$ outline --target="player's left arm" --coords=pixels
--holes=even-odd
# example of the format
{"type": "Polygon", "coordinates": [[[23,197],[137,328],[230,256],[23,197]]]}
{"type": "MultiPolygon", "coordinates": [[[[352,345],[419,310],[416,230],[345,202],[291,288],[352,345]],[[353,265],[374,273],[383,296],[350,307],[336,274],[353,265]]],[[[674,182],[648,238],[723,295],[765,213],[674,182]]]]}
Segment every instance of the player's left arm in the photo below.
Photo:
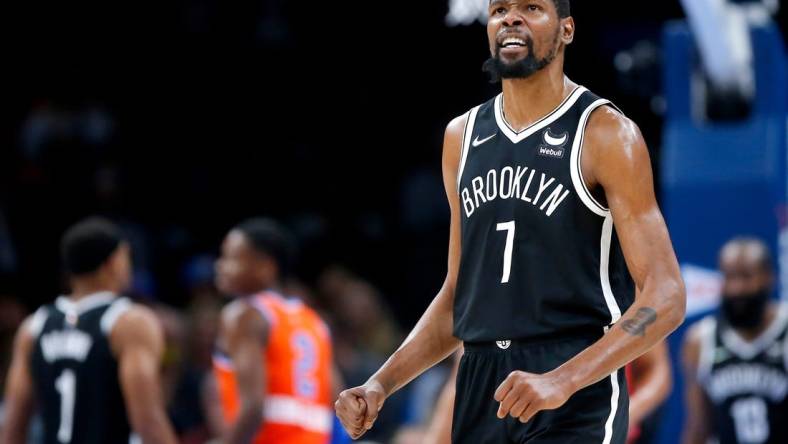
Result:
{"type": "Polygon", "coordinates": [[[129,420],[133,429],[140,437],[145,444],[176,444],[178,439],[167,415],[165,403],[162,395],[160,367],[165,345],[164,333],[161,324],[153,311],[146,307],[136,304],[125,313],[120,316],[109,334],[110,345],[118,363],[118,379],[123,396],[129,420]]]}
{"type": "Polygon", "coordinates": [[[23,444],[27,442],[27,434],[29,423],[33,413],[34,399],[34,391],[32,377],[29,364],[34,344],[34,338],[30,331],[31,318],[28,318],[18,330],[14,342],[12,359],[5,384],[6,390],[3,404],[5,408],[5,418],[0,433],[0,442],[8,444],[23,444]]]}
{"type": "Polygon", "coordinates": [[[679,268],[662,215],[656,203],[649,154],[641,133],[634,123],[610,107],[603,107],[592,114],[587,128],[583,149],[582,169],[589,189],[602,189],[606,198],[629,270],[637,286],[638,296],[633,304],[601,339],[553,371],[538,376],[516,370],[500,385],[494,396],[500,403],[498,414],[500,418],[510,415],[527,422],[537,411],[558,408],[575,392],[607,377],[651,348],[681,324],[685,313],[685,291],[679,268]]]}

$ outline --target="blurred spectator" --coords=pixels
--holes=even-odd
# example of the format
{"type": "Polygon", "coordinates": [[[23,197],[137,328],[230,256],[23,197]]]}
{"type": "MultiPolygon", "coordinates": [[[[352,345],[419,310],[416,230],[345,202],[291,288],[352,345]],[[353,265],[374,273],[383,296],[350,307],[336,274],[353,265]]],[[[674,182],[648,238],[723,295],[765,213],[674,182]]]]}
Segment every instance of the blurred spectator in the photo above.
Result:
{"type": "Polygon", "coordinates": [[[334,318],[334,327],[337,346],[337,362],[348,385],[367,377],[370,369],[383,362],[386,356],[397,347],[403,338],[389,312],[384,308],[381,296],[371,284],[358,278],[342,267],[332,266],[322,273],[318,281],[318,288],[334,318]]]}
{"type": "Polygon", "coordinates": [[[214,271],[216,256],[209,254],[199,254],[187,260],[181,270],[181,284],[188,290],[188,300],[191,306],[200,306],[205,305],[214,307],[220,307],[223,303],[223,298],[215,287],[214,280],[214,271]]]}
{"type": "Polygon", "coordinates": [[[170,418],[182,444],[195,444],[204,442],[210,437],[203,410],[199,407],[201,403],[201,389],[202,379],[205,372],[205,367],[200,368],[195,365],[197,361],[191,359],[188,352],[193,346],[192,341],[196,340],[189,330],[189,325],[183,315],[179,311],[161,304],[157,304],[153,307],[162,324],[165,335],[165,351],[162,366],[162,387],[170,418]]]}
{"type": "MultiPolygon", "coordinates": [[[[350,271],[335,265],[326,269],[318,279],[318,290],[325,301],[334,321],[332,325],[335,347],[335,359],[347,386],[359,385],[374,371],[399,344],[403,338],[393,318],[385,307],[381,295],[371,284],[354,275],[350,271]]],[[[409,389],[397,393],[387,400],[387,409],[382,412],[376,423],[376,427],[364,436],[368,439],[391,442],[396,431],[409,417],[409,389]]]]}
{"type": "Polygon", "coordinates": [[[58,105],[51,101],[46,101],[35,104],[22,127],[21,134],[21,147],[25,158],[36,163],[48,154],[47,149],[56,148],[62,142],[78,142],[71,146],[98,147],[108,144],[113,134],[115,123],[108,111],[101,104],[91,104],[80,106],[70,107],[58,105]]]}

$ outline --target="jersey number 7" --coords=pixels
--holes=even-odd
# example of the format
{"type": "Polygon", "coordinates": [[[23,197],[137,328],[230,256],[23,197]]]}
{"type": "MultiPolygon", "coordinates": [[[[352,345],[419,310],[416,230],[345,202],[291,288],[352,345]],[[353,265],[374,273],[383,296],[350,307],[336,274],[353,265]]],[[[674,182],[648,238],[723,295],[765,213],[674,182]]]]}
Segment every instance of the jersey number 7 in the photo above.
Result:
{"type": "Polygon", "coordinates": [[[497,226],[497,231],[507,231],[506,245],[504,250],[503,273],[501,283],[508,283],[510,276],[512,259],[514,238],[515,236],[515,221],[508,221],[510,222],[498,223],[497,226]]]}

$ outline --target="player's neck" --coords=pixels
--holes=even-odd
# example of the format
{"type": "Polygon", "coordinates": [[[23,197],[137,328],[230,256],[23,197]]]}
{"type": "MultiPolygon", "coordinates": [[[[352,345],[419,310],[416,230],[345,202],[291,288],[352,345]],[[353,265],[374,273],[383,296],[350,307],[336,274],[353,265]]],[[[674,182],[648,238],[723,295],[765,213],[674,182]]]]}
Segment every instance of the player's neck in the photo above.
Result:
{"type": "Polygon", "coordinates": [[[757,338],[772,325],[777,315],[778,307],[775,303],[770,303],[767,307],[764,314],[762,322],[757,327],[750,329],[736,329],[737,333],[744,339],[747,341],[751,341],[757,338]]]}
{"type": "Polygon", "coordinates": [[[94,277],[86,277],[72,280],[71,285],[72,290],[68,297],[75,301],[79,300],[91,295],[102,292],[111,292],[116,293],[117,291],[114,285],[106,279],[100,276],[94,277]]]}
{"type": "Polygon", "coordinates": [[[524,129],[540,119],[558,107],[561,103],[577,86],[563,74],[562,68],[556,63],[551,65],[527,78],[523,79],[503,79],[503,109],[506,120],[517,132],[524,129]]]}

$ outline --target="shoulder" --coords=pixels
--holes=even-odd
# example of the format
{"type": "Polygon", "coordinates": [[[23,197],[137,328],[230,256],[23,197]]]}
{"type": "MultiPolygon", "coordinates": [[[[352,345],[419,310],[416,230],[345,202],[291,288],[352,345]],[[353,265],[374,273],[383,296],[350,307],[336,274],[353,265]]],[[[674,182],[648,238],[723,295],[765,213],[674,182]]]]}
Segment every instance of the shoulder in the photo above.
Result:
{"type": "Polygon", "coordinates": [[[631,155],[641,148],[645,148],[645,142],[637,124],[617,109],[610,105],[603,105],[594,110],[591,114],[584,134],[584,145],[589,146],[602,155],[631,155]]]}
{"type": "Polygon", "coordinates": [[[19,352],[28,353],[32,348],[35,341],[40,334],[46,321],[49,310],[47,306],[42,306],[35,312],[26,317],[17,330],[14,340],[14,346],[18,353],[19,352]]]}
{"type": "Polygon", "coordinates": [[[716,329],[717,323],[717,318],[714,314],[706,316],[689,326],[685,338],[685,343],[698,343],[709,338],[709,336],[713,334],[716,329]]]}
{"type": "Polygon", "coordinates": [[[469,111],[459,116],[457,116],[450,120],[446,127],[446,137],[462,137],[466,126],[469,119],[470,111],[469,111]]]}
{"type": "Polygon", "coordinates": [[[610,189],[624,190],[640,197],[643,202],[650,202],[654,199],[646,199],[641,192],[653,187],[650,156],[644,139],[637,125],[615,108],[609,105],[603,105],[592,112],[582,140],[583,151],[582,162],[586,179],[593,185],[599,184],[610,189]]]}
{"type": "Polygon", "coordinates": [[[447,154],[452,154],[458,157],[462,148],[462,143],[467,123],[468,125],[470,111],[452,119],[447,125],[444,137],[444,152],[447,154]]]}
{"type": "Polygon", "coordinates": [[[28,316],[22,323],[19,331],[32,337],[33,338],[37,338],[41,333],[50,315],[51,311],[52,305],[43,305],[37,309],[34,313],[28,316]]]}
{"type": "Polygon", "coordinates": [[[705,342],[707,342],[716,329],[716,319],[713,315],[709,315],[689,327],[683,341],[682,356],[685,366],[689,368],[697,368],[699,364],[701,352],[705,342]]]}
{"type": "Polygon", "coordinates": [[[462,114],[450,120],[446,127],[445,136],[445,142],[454,142],[457,146],[461,145],[465,133],[469,126],[475,126],[480,115],[485,115],[490,112],[495,105],[497,95],[487,101],[471,108],[462,114]]]}
{"type": "Polygon", "coordinates": [[[497,96],[481,104],[475,106],[462,114],[451,119],[447,125],[444,138],[444,151],[457,152],[458,156],[462,148],[462,141],[469,123],[474,124],[470,119],[475,119],[478,114],[493,107],[497,96]]]}
{"type": "Polygon", "coordinates": [[[164,334],[158,318],[152,309],[146,306],[134,303],[127,299],[119,299],[109,308],[102,319],[102,328],[108,336],[114,352],[119,352],[126,346],[132,344],[140,344],[155,349],[162,346],[164,334]]]}
{"type": "Polygon", "coordinates": [[[117,301],[106,311],[102,320],[102,328],[109,329],[108,334],[110,331],[121,330],[144,329],[152,328],[157,330],[160,326],[158,318],[152,309],[144,305],[134,303],[127,299],[122,299],[117,301]]]}
{"type": "Polygon", "coordinates": [[[224,307],[221,314],[221,329],[230,336],[249,334],[256,335],[261,335],[267,332],[269,323],[261,311],[257,308],[252,306],[248,301],[241,299],[235,299],[224,307]]]}
{"type": "Polygon", "coordinates": [[[462,145],[466,126],[468,122],[470,111],[452,119],[447,125],[444,136],[443,149],[443,164],[447,172],[455,172],[459,164],[463,149],[462,145]]]}

